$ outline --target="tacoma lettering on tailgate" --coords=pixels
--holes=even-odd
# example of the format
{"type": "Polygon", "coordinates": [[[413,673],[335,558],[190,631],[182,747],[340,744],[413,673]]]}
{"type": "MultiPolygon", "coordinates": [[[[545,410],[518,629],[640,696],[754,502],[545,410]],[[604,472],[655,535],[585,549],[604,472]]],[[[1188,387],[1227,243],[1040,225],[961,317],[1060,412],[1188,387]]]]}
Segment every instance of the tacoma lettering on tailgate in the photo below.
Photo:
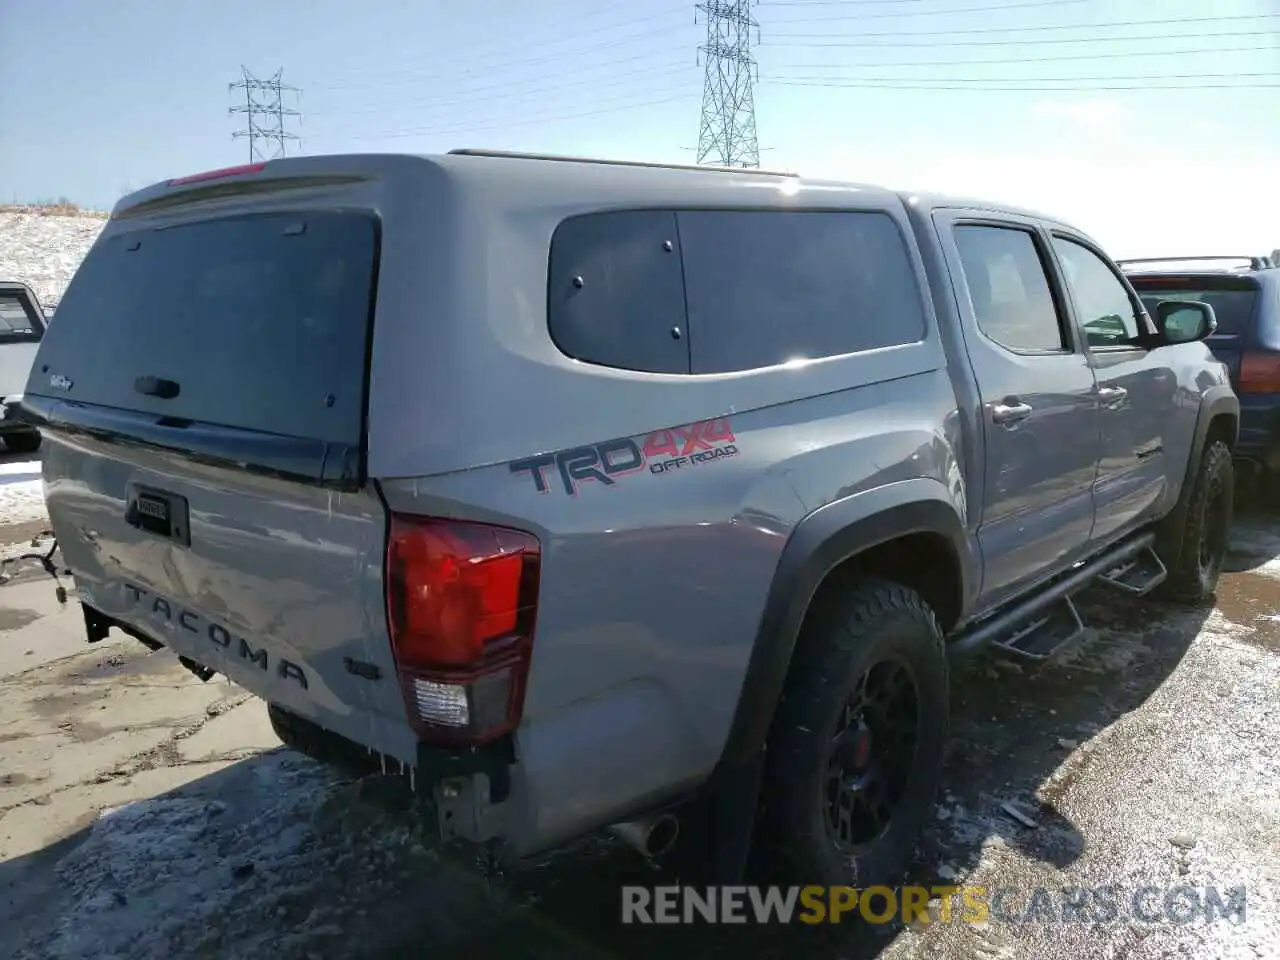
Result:
{"type": "MultiPolygon", "coordinates": [[[[201,637],[224,651],[260,668],[263,672],[269,672],[272,666],[266,648],[256,649],[245,639],[187,609],[147,590],[125,583],[124,590],[135,608],[141,607],[151,619],[170,624],[201,637]]],[[[279,678],[295,680],[303,689],[308,689],[308,679],[301,667],[283,658],[276,658],[274,668],[279,678]]]]}

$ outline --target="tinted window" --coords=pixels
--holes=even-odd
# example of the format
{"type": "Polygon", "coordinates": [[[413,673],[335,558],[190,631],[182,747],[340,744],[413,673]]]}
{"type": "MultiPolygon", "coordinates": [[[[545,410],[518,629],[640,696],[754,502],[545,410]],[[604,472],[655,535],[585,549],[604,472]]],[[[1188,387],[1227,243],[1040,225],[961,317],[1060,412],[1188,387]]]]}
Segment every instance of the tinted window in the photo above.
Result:
{"type": "Polygon", "coordinates": [[[1056,236],[1053,241],[1089,346],[1111,346],[1119,344],[1139,334],[1135,307],[1125,286],[1108,264],[1090,249],[1078,243],[1056,236]]]}
{"type": "Polygon", "coordinates": [[[689,373],[689,356],[680,255],[674,213],[651,211],[631,211],[575,217],[561,223],[553,236],[550,255],[548,319],[551,336],[562,353],[587,362],[640,371],[666,373],[689,373]]]}
{"type": "Polygon", "coordinates": [[[920,293],[902,235],[891,217],[881,213],[720,211],[682,211],[677,214],[683,251],[693,373],[719,373],[765,367],[800,358],[818,358],[918,341],[924,336],[925,323],[920,293]]]}
{"type": "Polygon", "coordinates": [[[1015,351],[1061,351],[1068,346],[1042,261],[1032,234],[1023,229],[970,225],[955,228],[955,239],[959,251],[976,321],[983,333],[993,341],[1015,351]]]}
{"type": "Polygon", "coordinates": [[[26,302],[25,297],[9,293],[0,293],[0,342],[31,342],[39,339],[41,330],[26,302]]]}
{"type": "Polygon", "coordinates": [[[1170,285],[1156,286],[1140,282],[1135,283],[1139,296],[1148,312],[1154,319],[1157,303],[1166,300],[1190,300],[1203,302],[1212,306],[1218,323],[1217,334],[1241,335],[1247,332],[1258,295],[1257,286],[1247,281],[1248,286],[1236,289],[1209,289],[1203,284],[1183,287],[1170,285]]]}
{"type": "Polygon", "coordinates": [[[73,384],[65,394],[34,378],[32,391],[117,408],[287,436],[353,444],[360,442],[376,235],[374,220],[362,215],[310,213],[233,218],[111,236],[93,248],[74,277],[45,336],[40,355],[41,366],[73,384]],[[142,394],[134,384],[145,376],[177,382],[179,394],[169,400],[142,394]]]}

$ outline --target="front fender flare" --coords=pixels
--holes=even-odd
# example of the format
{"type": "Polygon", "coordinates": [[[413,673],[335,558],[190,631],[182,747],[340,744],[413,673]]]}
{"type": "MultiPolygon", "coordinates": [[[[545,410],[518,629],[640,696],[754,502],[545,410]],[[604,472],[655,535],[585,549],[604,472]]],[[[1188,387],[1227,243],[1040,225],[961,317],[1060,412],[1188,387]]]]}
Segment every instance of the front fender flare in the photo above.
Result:
{"type": "Polygon", "coordinates": [[[1156,550],[1165,566],[1174,566],[1179,562],[1183,546],[1188,502],[1203,455],[1210,427],[1216,417],[1226,415],[1232,417],[1235,426],[1229,441],[1233,451],[1238,437],[1240,414],[1239,399],[1229,384],[1220,384],[1206,390],[1201,397],[1194,434],[1181,488],[1175,506],[1160,524],[1157,533],[1156,550]]]}

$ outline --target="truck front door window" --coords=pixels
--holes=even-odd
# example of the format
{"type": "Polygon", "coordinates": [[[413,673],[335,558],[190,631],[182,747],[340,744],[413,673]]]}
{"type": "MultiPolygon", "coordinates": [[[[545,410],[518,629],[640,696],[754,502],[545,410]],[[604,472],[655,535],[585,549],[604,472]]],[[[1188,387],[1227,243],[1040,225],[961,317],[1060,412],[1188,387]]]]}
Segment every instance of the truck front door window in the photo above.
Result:
{"type": "Polygon", "coordinates": [[[1089,345],[1094,347],[1123,345],[1139,334],[1135,306],[1127,290],[1111,268],[1095,252],[1080,244],[1062,237],[1055,237],[1053,243],[1075,303],[1080,323],[1089,345]]]}

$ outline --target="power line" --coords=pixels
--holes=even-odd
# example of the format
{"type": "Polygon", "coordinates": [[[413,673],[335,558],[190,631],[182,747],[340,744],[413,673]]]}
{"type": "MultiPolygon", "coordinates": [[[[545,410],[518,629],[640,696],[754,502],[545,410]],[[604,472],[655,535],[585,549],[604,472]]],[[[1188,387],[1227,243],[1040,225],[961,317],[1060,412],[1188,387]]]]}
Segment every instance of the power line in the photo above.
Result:
{"type": "Polygon", "coordinates": [[[751,53],[751,30],[759,27],[750,14],[750,0],[707,0],[695,6],[706,18],[706,42],[699,49],[705,59],[703,94],[696,162],[701,165],[710,162],[729,167],[759,167],[759,153],[752,83],[756,65],[751,53]]]}
{"type": "Polygon", "coordinates": [[[778,86],[859,90],[912,91],[1027,92],[1084,92],[1202,90],[1232,89],[1247,90],[1280,89],[1280,83],[1227,83],[1207,85],[1203,83],[1078,86],[1075,80],[1069,85],[979,86],[983,81],[936,84],[930,81],[922,81],[918,84],[909,84],[897,81],[868,80],[851,83],[838,83],[783,80],[771,80],[771,85],[778,86]]]}
{"type": "Polygon", "coordinates": [[[1280,79],[1280,71],[1252,73],[1131,75],[1091,77],[1032,77],[998,78],[931,77],[927,78],[892,77],[842,78],[794,76],[788,75],[769,78],[771,82],[778,80],[812,82],[816,85],[839,87],[845,86],[856,87],[867,81],[897,84],[930,83],[954,84],[1053,83],[1099,83],[1139,81],[1164,81],[1173,80],[1186,81],[1256,79],[1280,79]]]}
{"type": "Polygon", "coordinates": [[[873,64],[838,63],[834,64],[790,64],[791,69],[827,69],[898,68],[926,66],[975,66],[1119,59],[1139,57],[1180,56],[1258,52],[1270,52],[1276,49],[1271,46],[1248,46],[1244,47],[1188,48],[1171,50],[1125,51],[1102,53],[1057,55],[1030,57],[1006,57],[978,60],[968,59],[912,60],[873,64]]]}
{"type": "Polygon", "coordinates": [[[442,127],[422,127],[359,135],[344,133],[345,139],[395,139],[426,136],[449,136],[524,125],[548,123],[564,120],[600,116],[678,102],[688,102],[692,96],[687,85],[682,83],[665,89],[646,91],[651,94],[670,94],[665,96],[631,102],[626,96],[613,100],[595,101],[598,106],[603,103],[614,103],[618,105],[584,111],[526,116],[519,120],[503,121],[478,125],[468,122],[442,127]]]}
{"type": "MultiPolygon", "coordinates": [[[[1233,21],[1280,18],[1280,13],[1265,13],[1263,14],[1175,18],[1155,20],[1133,21],[1117,21],[1106,23],[1025,26],[1021,27],[993,27],[924,31],[870,33],[859,31],[860,36],[870,38],[891,38],[970,35],[1001,33],[1027,33],[1050,32],[1066,30],[1109,29],[1120,27],[1139,27],[1187,24],[1219,23],[1233,21]]],[[[815,34],[772,34],[779,39],[829,36],[825,33],[815,34]]],[[[1079,42],[1089,42],[1096,38],[1082,38],[1079,42]]],[[[1140,38],[1115,38],[1120,39],[1144,39],[1140,38]]]]}
{"type": "MultiPolygon", "coordinates": [[[[802,7],[811,6],[848,6],[852,0],[759,0],[757,5],[778,8],[802,7]]],[[[913,4],[927,2],[935,2],[935,0],[856,0],[858,6],[875,6],[913,4]]],[[[1078,0],[1041,0],[1036,5],[1042,7],[1050,7],[1060,3],[1072,3],[1078,0]]]]}
{"type": "MultiPolygon", "coordinates": [[[[412,106],[421,104],[433,107],[468,106],[493,100],[512,101],[513,91],[521,95],[546,93],[579,88],[589,81],[592,88],[617,85],[617,81],[640,76],[664,76],[689,70],[692,65],[687,61],[683,63],[672,62],[656,69],[648,66],[621,72],[610,71],[612,79],[597,81],[580,69],[575,69],[542,75],[542,79],[571,78],[563,82],[531,87],[524,81],[510,81],[459,90],[461,96],[450,101],[429,95],[410,99],[396,98],[396,107],[412,106]],[[472,94],[487,94],[477,97],[472,94]]],[[[380,107],[370,107],[362,111],[340,111],[344,118],[360,113],[382,112],[380,107]]],[[[325,116],[327,112],[311,110],[309,117],[325,116]]],[[[593,69],[608,68],[612,65],[598,65],[593,69]]],[[[636,59],[650,59],[650,55],[645,55],[636,59]]]]}
{"type": "MultiPolygon", "coordinates": [[[[677,10],[687,13],[687,6],[683,6],[618,24],[603,25],[578,34],[561,34],[552,41],[536,41],[537,49],[544,50],[556,44],[570,42],[568,48],[533,58],[526,58],[520,54],[530,49],[530,43],[522,37],[519,51],[490,50],[467,55],[468,67],[425,73],[415,67],[384,72],[379,70],[370,81],[357,83],[318,84],[326,89],[342,89],[402,82],[406,79],[430,80],[434,79],[451,80],[458,77],[477,73],[488,74],[504,66],[531,66],[562,61],[572,52],[584,51],[589,53],[626,45],[648,38],[669,36],[677,30],[687,28],[687,24],[657,28],[603,40],[591,39],[606,31],[636,23],[670,16],[677,10]],[[509,61],[499,65],[484,64],[483,61],[496,58],[509,61]]],[[[356,70],[353,75],[358,78],[367,71],[356,70]]]]}
{"type": "Polygon", "coordinates": [[[792,20],[776,20],[770,21],[783,26],[792,24],[809,23],[831,23],[854,20],[860,21],[879,19],[899,19],[903,17],[946,16],[988,12],[995,13],[1007,10],[1035,9],[1095,2],[1095,0],[1029,0],[1029,2],[1021,2],[982,6],[906,12],[900,11],[877,13],[865,13],[828,17],[804,18],[792,20]]]}
{"type": "MultiPolygon", "coordinates": [[[[1257,37],[1257,30],[1244,30],[1202,34],[1185,34],[1146,35],[1122,37],[1086,37],[1035,39],[963,40],[949,41],[944,44],[947,48],[966,47],[1015,47],[1089,43],[1126,43],[1173,40],[1179,41],[1213,39],[1235,37],[1257,37]]],[[[932,49],[941,45],[935,40],[922,43],[900,42],[886,42],[882,39],[854,41],[787,43],[763,42],[759,45],[774,48],[894,48],[907,49],[925,47],[932,49]]],[[[863,37],[893,37],[950,36],[949,31],[939,31],[935,33],[877,34],[859,33],[863,37]]],[[[797,39],[807,37],[826,37],[830,34],[790,34],[786,39],[797,39]]]]}
{"type": "Polygon", "coordinates": [[[284,107],[283,96],[285,90],[300,95],[300,89],[282,84],[282,68],[266,80],[257,79],[242,65],[243,80],[229,84],[230,91],[243,90],[245,103],[229,108],[229,115],[241,113],[246,115],[246,128],[233,132],[233,139],[248,138],[250,163],[284,157],[287,142],[301,139],[285,130],[285,118],[301,117],[299,111],[284,107]]]}

